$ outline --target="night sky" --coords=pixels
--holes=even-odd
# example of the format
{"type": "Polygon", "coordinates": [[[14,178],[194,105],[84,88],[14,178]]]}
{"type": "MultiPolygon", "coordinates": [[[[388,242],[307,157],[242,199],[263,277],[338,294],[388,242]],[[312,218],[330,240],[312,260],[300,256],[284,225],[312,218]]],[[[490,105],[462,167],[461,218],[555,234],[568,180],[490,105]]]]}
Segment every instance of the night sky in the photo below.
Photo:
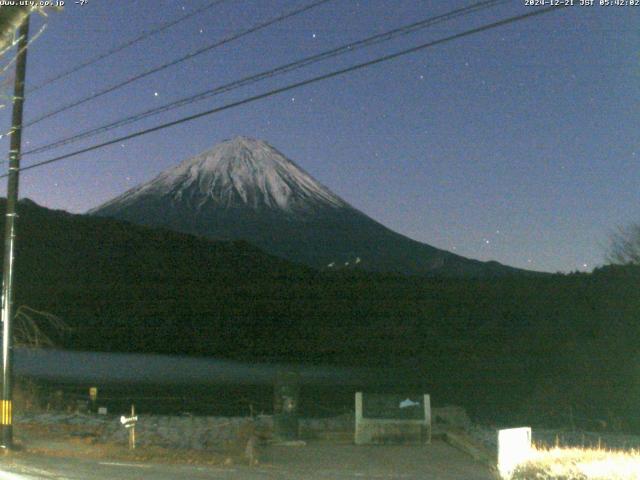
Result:
{"type": "MultiPolygon", "coordinates": [[[[24,173],[21,178],[21,195],[47,207],[83,213],[163,170],[238,134],[266,140],[355,207],[389,227],[412,238],[469,257],[544,271],[590,270],[603,262],[609,236],[616,227],[640,220],[640,7],[576,6],[461,39],[388,62],[24,173]]],[[[27,150],[215,86],[474,2],[466,1],[421,0],[334,0],[301,15],[218,48],[25,129],[23,146],[27,150]]],[[[229,0],[26,97],[25,122],[59,107],[306,3],[312,0],[229,0]]],[[[69,0],[63,12],[32,18],[32,35],[48,24],[29,50],[27,88],[209,2],[205,0],[90,0],[82,7],[69,0]]],[[[23,166],[310,77],[537,8],[516,0],[510,3],[200,102],[45,154],[24,156],[23,166]]],[[[2,78],[2,95],[12,95],[10,69],[2,78]]],[[[0,125],[10,126],[10,104],[0,111],[0,125]]],[[[6,137],[0,147],[9,150],[6,137]]]]}

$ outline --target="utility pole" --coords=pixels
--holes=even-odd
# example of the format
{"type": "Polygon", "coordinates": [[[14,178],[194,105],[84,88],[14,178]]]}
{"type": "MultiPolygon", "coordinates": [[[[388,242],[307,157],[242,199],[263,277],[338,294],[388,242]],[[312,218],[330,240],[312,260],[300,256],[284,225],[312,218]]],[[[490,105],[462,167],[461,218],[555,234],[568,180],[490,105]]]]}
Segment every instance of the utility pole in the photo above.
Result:
{"type": "Polygon", "coordinates": [[[13,327],[13,302],[14,298],[13,283],[15,243],[15,221],[17,214],[18,193],[21,149],[22,123],[29,24],[29,16],[27,16],[18,30],[19,39],[17,51],[10,144],[8,181],[5,223],[5,237],[3,269],[2,302],[3,343],[2,348],[2,396],[0,406],[0,425],[1,431],[0,448],[9,449],[13,448],[13,410],[12,405],[13,393],[12,389],[13,377],[13,347],[12,343],[13,327]]]}

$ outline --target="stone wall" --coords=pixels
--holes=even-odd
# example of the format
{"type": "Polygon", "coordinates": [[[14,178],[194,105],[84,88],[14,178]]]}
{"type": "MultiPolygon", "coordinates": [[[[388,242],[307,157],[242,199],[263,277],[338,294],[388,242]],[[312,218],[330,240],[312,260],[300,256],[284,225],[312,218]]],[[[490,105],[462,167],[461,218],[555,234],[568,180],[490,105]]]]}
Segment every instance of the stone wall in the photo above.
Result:
{"type": "MultiPolygon", "coordinates": [[[[139,415],[136,425],[136,443],[140,446],[156,446],[202,450],[224,449],[232,444],[241,444],[253,435],[266,438],[270,437],[273,427],[273,418],[269,416],[259,416],[252,419],[245,417],[213,417],[177,416],[139,415]]],[[[97,442],[106,443],[127,444],[129,432],[122,424],[119,417],[106,415],[42,413],[18,415],[15,419],[16,428],[20,429],[20,424],[33,424],[46,426],[50,431],[73,431],[75,435],[95,436],[97,442]]]]}
{"type": "MultiPolygon", "coordinates": [[[[138,445],[142,446],[151,445],[165,447],[204,450],[213,450],[227,446],[232,443],[247,439],[256,431],[267,433],[272,429],[273,424],[272,417],[259,417],[254,420],[244,417],[207,417],[185,416],[146,416],[139,416],[139,420],[136,425],[136,440],[138,445]]],[[[117,418],[105,424],[100,440],[107,442],[126,443],[128,438],[128,431],[123,427],[117,418]]]]}
{"type": "MultiPolygon", "coordinates": [[[[240,445],[253,435],[264,441],[273,439],[273,417],[266,415],[257,416],[252,419],[247,417],[167,416],[139,414],[136,426],[136,436],[137,444],[143,446],[149,445],[200,450],[209,450],[224,449],[234,442],[240,445]]],[[[49,413],[29,413],[17,414],[15,418],[16,429],[19,430],[21,424],[32,424],[44,426],[50,431],[71,432],[80,436],[95,437],[98,442],[124,444],[128,443],[128,432],[120,422],[120,416],[76,413],[49,413]]],[[[355,414],[346,414],[338,416],[323,418],[300,418],[299,423],[299,431],[301,439],[336,439],[353,441],[355,422],[355,414]]],[[[443,409],[433,408],[433,419],[443,424],[460,428],[467,426],[468,419],[463,411],[452,406],[443,409]]]]}

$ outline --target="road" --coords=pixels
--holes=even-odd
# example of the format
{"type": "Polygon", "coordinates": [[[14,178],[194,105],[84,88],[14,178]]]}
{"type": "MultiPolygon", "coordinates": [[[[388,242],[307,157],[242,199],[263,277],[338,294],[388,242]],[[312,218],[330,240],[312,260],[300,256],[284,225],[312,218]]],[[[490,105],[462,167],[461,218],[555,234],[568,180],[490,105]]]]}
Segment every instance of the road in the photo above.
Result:
{"type": "Polygon", "coordinates": [[[390,480],[494,480],[493,474],[465,454],[442,442],[436,442],[426,446],[362,446],[313,443],[303,447],[270,447],[262,452],[260,465],[252,467],[246,465],[216,466],[176,465],[51,457],[29,455],[7,456],[0,459],[0,480],[168,480],[172,479],[217,480],[237,479],[242,480],[340,480],[357,479],[390,480]]]}

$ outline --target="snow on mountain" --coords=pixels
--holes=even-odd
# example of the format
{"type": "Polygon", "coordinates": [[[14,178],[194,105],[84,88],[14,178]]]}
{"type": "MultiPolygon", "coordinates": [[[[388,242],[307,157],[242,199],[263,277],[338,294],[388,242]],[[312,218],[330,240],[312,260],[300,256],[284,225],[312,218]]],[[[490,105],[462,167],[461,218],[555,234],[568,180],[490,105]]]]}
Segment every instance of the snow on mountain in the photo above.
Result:
{"type": "Polygon", "coordinates": [[[95,210],[107,209],[112,206],[122,207],[133,203],[146,196],[162,196],[175,202],[191,202],[196,211],[206,208],[238,208],[249,207],[255,210],[274,209],[296,215],[319,207],[348,208],[348,204],[315,180],[306,172],[266,142],[245,137],[236,137],[181,163],[177,166],[163,172],[150,182],[132,189],[95,210]]]}
{"type": "Polygon", "coordinates": [[[411,239],[392,231],[351,206],[266,142],[238,136],[161,173],[154,179],[133,189],[89,212],[93,215],[111,217],[139,224],[157,226],[219,240],[245,240],[274,255],[322,269],[357,269],[414,274],[436,274],[462,276],[477,276],[511,274],[516,270],[493,262],[484,263],[458,256],[411,239]]]}

